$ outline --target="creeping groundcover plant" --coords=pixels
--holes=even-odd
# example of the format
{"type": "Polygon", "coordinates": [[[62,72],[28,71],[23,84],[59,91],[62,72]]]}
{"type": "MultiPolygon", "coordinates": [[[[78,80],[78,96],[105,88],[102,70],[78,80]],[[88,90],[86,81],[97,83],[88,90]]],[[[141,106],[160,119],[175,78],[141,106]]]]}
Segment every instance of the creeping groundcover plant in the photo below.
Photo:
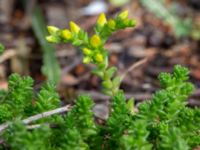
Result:
{"type": "Polygon", "coordinates": [[[135,26],[136,21],[128,18],[128,11],[123,11],[113,19],[107,20],[104,14],[100,14],[94,29],[95,33],[91,37],[74,22],[69,23],[70,29],[61,29],[52,26],[48,26],[48,30],[50,34],[46,39],[52,43],[69,43],[81,49],[83,53],[83,63],[87,64],[90,63],[94,65],[92,73],[101,78],[102,84],[102,92],[111,97],[109,118],[101,124],[95,123],[95,117],[92,110],[94,104],[92,99],[86,95],[82,95],[78,97],[74,106],[59,108],[60,100],[54,85],[50,83],[46,83],[36,95],[33,91],[33,80],[29,77],[21,77],[17,74],[14,74],[9,77],[8,91],[0,90],[0,149],[23,150],[154,150],[188,150],[200,147],[200,109],[196,108],[191,108],[187,106],[187,100],[194,89],[194,86],[188,82],[189,73],[188,69],[179,65],[175,66],[172,73],[160,73],[159,78],[160,84],[162,89],[153,94],[152,99],[139,104],[137,113],[134,110],[133,100],[126,100],[123,91],[119,88],[123,77],[116,75],[117,68],[108,66],[108,50],[104,48],[105,43],[111,34],[116,31],[122,29],[135,26]],[[61,114],[57,113],[65,111],[69,111],[61,114]]]}

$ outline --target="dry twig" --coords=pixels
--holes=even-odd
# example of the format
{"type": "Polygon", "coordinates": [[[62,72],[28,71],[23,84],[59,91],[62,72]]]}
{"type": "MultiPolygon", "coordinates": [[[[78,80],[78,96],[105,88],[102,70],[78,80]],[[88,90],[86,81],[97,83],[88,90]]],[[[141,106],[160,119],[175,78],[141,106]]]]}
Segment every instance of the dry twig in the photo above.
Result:
{"type": "MultiPolygon", "coordinates": [[[[69,111],[71,106],[69,105],[65,105],[67,106],[62,107],[52,110],[39,114],[32,116],[26,119],[22,120],[22,122],[26,125],[34,121],[38,120],[42,118],[45,118],[51,116],[55,114],[63,113],[64,112],[69,111]]],[[[3,123],[5,124],[1,124],[0,127],[0,132],[1,132],[6,129],[9,125],[9,123],[3,123]]]]}
{"type": "Polygon", "coordinates": [[[10,49],[12,50],[6,50],[0,57],[0,63],[2,63],[7,60],[17,55],[17,51],[15,50],[14,50],[10,49]]]}
{"type": "Polygon", "coordinates": [[[148,59],[146,58],[143,59],[137,62],[132,64],[121,76],[122,80],[123,80],[126,75],[134,69],[147,62],[148,59]]]}

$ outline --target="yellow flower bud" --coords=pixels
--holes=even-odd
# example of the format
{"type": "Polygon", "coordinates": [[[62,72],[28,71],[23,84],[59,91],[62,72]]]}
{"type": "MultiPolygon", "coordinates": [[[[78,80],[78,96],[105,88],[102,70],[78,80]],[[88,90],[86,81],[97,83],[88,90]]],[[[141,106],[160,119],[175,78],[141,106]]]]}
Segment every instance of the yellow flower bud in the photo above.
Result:
{"type": "Polygon", "coordinates": [[[101,40],[99,36],[95,34],[95,35],[92,36],[90,40],[90,44],[95,48],[99,47],[101,44],[101,40]]]}
{"type": "Polygon", "coordinates": [[[91,50],[87,48],[83,48],[83,52],[85,55],[89,55],[93,52],[91,50]]]}
{"type": "Polygon", "coordinates": [[[64,39],[69,40],[72,38],[72,33],[67,29],[64,30],[63,29],[61,35],[64,39]]]}
{"type": "Polygon", "coordinates": [[[75,33],[79,33],[80,29],[80,27],[75,23],[71,21],[70,22],[70,27],[71,31],[75,33]]]}
{"type": "Polygon", "coordinates": [[[46,39],[48,42],[53,43],[57,43],[59,41],[53,36],[47,36],[46,39]]]}
{"type": "Polygon", "coordinates": [[[97,19],[97,24],[101,25],[99,26],[104,26],[107,22],[107,21],[106,17],[104,13],[101,13],[99,16],[98,21],[97,19]]]}
{"type": "Polygon", "coordinates": [[[128,10],[126,10],[122,12],[118,15],[120,19],[121,18],[123,20],[127,18],[128,18],[128,10]]]}
{"type": "Polygon", "coordinates": [[[50,34],[53,34],[57,32],[58,31],[60,30],[56,27],[54,26],[47,26],[47,29],[50,34]]]}
{"type": "Polygon", "coordinates": [[[114,29],[116,25],[115,21],[112,19],[111,18],[108,22],[108,27],[112,29],[114,29]]]}
{"type": "Polygon", "coordinates": [[[103,55],[98,53],[98,54],[95,55],[95,60],[99,63],[103,62],[104,58],[103,60],[103,55]]]}
{"type": "Polygon", "coordinates": [[[128,26],[130,22],[128,18],[127,18],[123,20],[123,24],[127,25],[128,26]]]}
{"type": "Polygon", "coordinates": [[[83,63],[87,64],[90,63],[91,60],[90,57],[84,57],[83,59],[83,63]]]}

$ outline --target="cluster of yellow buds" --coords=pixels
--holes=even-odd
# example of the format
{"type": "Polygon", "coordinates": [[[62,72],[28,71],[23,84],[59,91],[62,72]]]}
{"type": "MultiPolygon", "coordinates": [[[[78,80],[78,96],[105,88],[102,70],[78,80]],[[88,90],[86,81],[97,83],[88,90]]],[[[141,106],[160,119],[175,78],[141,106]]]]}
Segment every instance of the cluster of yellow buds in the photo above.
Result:
{"type": "Polygon", "coordinates": [[[122,23],[123,25],[124,27],[124,25],[127,26],[135,26],[136,25],[136,21],[131,19],[128,19],[128,11],[126,11],[128,10],[124,11],[118,15],[119,20],[118,23],[122,23]]]}
{"type": "Polygon", "coordinates": [[[83,59],[83,63],[88,64],[88,63],[92,63],[96,65],[98,67],[92,72],[102,78],[102,85],[106,94],[111,95],[115,93],[119,89],[119,85],[121,81],[121,77],[113,77],[116,70],[116,68],[108,68],[108,52],[105,50],[104,45],[109,36],[114,32],[120,29],[123,29],[127,27],[132,27],[136,24],[135,20],[132,20],[128,18],[128,11],[122,11],[118,16],[113,19],[109,19],[108,21],[104,13],[100,14],[97,20],[97,22],[95,28],[95,34],[88,38],[88,34],[77,25],[76,23],[72,22],[69,23],[69,29],[60,29],[56,27],[52,26],[48,26],[47,28],[50,34],[50,35],[45,38],[50,42],[55,43],[64,42],[68,42],[72,43],[72,45],[79,47],[80,47],[84,55],[83,59]]]}
{"type": "Polygon", "coordinates": [[[101,39],[98,35],[94,34],[90,39],[89,41],[90,47],[93,49],[91,49],[84,47],[82,50],[85,57],[84,56],[83,62],[87,64],[88,63],[92,62],[98,64],[102,63],[104,61],[104,57],[102,51],[102,43],[101,39]]]}
{"type": "Polygon", "coordinates": [[[107,20],[107,19],[104,13],[100,14],[99,19],[98,17],[97,23],[95,29],[97,32],[101,33],[102,37],[106,39],[114,32],[120,29],[123,29],[127,27],[132,27],[136,25],[136,21],[128,18],[128,12],[127,10],[122,12],[116,17],[117,18],[107,20]]]}
{"type": "Polygon", "coordinates": [[[108,22],[104,13],[101,13],[99,16],[98,20],[97,21],[97,25],[101,26],[99,27],[104,27],[102,26],[107,25],[109,28],[114,29],[115,29],[116,23],[114,19],[109,19],[108,22]]]}
{"type": "Polygon", "coordinates": [[[62,41],[67,42],[71,40],[78,35],[81,29],[80,28],[77,24],[71,21],[69,24],[70,28],[70,30],[68,29],[64,29],[62,30],[56,27],[52,26],[48,26],[47,28],[50,35],[46,37],[46,40],[49,42],[53,43],[57,43],[62,41]]]}
{"type": "Polygon", "coordinates": [[[69,29],[65,29],[61,31],[61,36],[63,40],[69,41],[73,39],[74,35],[78,34],[80,30],[80,27],[75,23],[71,21],[69,24],[70,26],[70,31],[69,29]]]}
{"type": "Polygon", "coordinates": [[[50,32],[50,35],[46,37],[46,39],[48,42],[55,43],[59,42],[59,38],[58,40],[57,36],[54,36],[58,33],[59,29],[59,28],[53,26],[49,26],[47,27],[49,34],[50,32]]]}
{"type": "Polygon", "coordinates": [[[87,48],[83,48],[83,52],[85,56],[83,60],[84,63],[87,64],[91,62],[98,63],[96,64],[100,63],[99,64],[103,62],[104,61],[104,57],[101,53],[93,51],[93,50],[87,48]]]}

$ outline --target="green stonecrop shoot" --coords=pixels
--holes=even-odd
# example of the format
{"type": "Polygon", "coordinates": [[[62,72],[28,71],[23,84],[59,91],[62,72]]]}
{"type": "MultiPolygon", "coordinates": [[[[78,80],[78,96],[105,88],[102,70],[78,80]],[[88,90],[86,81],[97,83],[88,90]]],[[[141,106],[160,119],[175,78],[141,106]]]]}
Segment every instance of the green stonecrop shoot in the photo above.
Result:
{"type": "Polygon", "coordinates": [[[136,25],[136,21],[131,19],[128,19],[128,11],[123,11],[117,16],[113,19],[111,19],[107,20],[105,14],[100,14],[94,29],[95,30],[95,34],[90,37],[89,37],[87,33],[76,24],[73,22],[69,22],[70,29],[59,29],[56,27],[52,26],[48,26],[48,30],[50,34],[46,39],[50,42],[54,43],[58,43],[62,42],[67,43],[71,43],[75,46],[80,48],[82,51],[84,55],[83,59],[83,63],[87,64],[90,63],[94,64],[96,67],[92,72],[98,76],[102,79],[103,92],[107,94],[112,96],[116,94],[118,92],[120,83],[122,78],[118,76],[114,76],[115,72],[117,71],[116,67],[109,67],[108,64],[108,52],[109,51],[104,48],[105,43],[111,34],[116,31],[129,27],[133,27],[136,25]]]}
{"type": "Polygon", "coordinates": [[[46,84],[41,90],[36,98],[36,102],[33,104],[31,100],[32,94],[32,79],[28,77],[21,78],[20,76],[15,74],[10,77],[9,82],[9,91],[1,91],[1,123],[11,119],[14,121],[8,129],[0,134],[4,141],[0,146],[0,149],[5,149],[9,147],[12,150],[35,150],[39,149],[46,150],[88,150],[92,149],[99,150],[108,150],[112,149],[117,150],[150,150],[154,149],[159,150],[189,150],[198,147],[200,144],[200,109],[196,108],[191,108],[187,106],[187,99],[194,89],[193,85],[187,81],[189,72],[186,68],[176,65],[172,74],[166,73],[160,73],[159,78],[162,89],[154,94],[151,100],[139,104],[138,111],[133,113],[133,107],[130,107],[131,101],[127,103],[124,95],[122,91],[117,92],[112,98],[111,105],[111,111],[109,117],[104,124],[97,124],[94,118],[92,108],[94,104],[91,98],[87,96],[79,96],[74,107],[66,114],[64,114],[57,119],[53,116],[39,122],[41,127],[29,130],[26,126],[19,121],[20,118],[58,107],[58,96],[54,90],[54,86],[46,84]],[[50,126],[46,125],[47,121],[54,124],[55,127],[50,128],[50,126]],[[16,106],[11,105],[11,100],[16,106]],[[31,94],[28,98],[26,93],[31,94]],[[22,98],[23,94],[27,99],[22,98]],[[18,90],[19,96],[16,93],[18,90]]]}
{"type": "Polygon", "coordinates": [[[134,21],[128,19],[127,11],[119,14],[115,19],[107,20],[104,14],[100,15],[95,28],[95,33],[91,38],[73,22],[70,23],[70,30],[65,29],[61,30],[55,27],[49,27],[50,36],[46,38],[52,42],[72,42],[73,45],[80,46],[84,54],[84,63],[91,63],[96,65],[95,73],[103,80],[103,85],[105,92],[111,96],[110,111],[108,119],[103,121],[103,123],[97,123],[93,111],[94,102],[88,95],[79,95],[74,105],[69,112],[60,115],[56,115],[41,119],[37,121],[31,122],[32,124],[25,125],[21,120],[30,116],[50,110],[54,110],[60,106],[59,94],[55,90],[55,86],[51,83],[46,83],[37,94],[33,90],[33,79],[29,77],[21,77],[17,74],[10,75],[8,90],[0,90],[0,123],[9,123],[8,128],[0,132],[0,150],[7,150],[5,149],[17,150],[109,150],[191,150],[200,146],[200,108],[191,108],[187,106],[187,100],[195,88],[191,83],[187,81],[189,77],[189,69],[176,64],[172,73],[160,73],[159,78],[162,89],[156,92],[150,100],[143,102],[138,105],[138,112],[135,111],[133,98],[127,101],[122,90],[119,90],[120,77],[112,77],[117,70],[114,67],[108,68],[108,51],[104,49],[104,45],[109,35],[114,31],[127,27],[134,26],[134,21]]]}
{"type": "Polygon", "coordinates": [[[20,77],[20,75],[16,74],[12,74],[9,78],[8,86],[8,90],[7,91],[1,90],[0,93],[0,123],[2,123],[6,121],[11,120],[15,118],[24,118],[31,115],[39,113],[59,107],[60,100],[58,95],[53,85],[49,83],[43,86],[39,93],[35,96],[34,97],[33,86],[33,79],[30,77],[20,77]]]}

